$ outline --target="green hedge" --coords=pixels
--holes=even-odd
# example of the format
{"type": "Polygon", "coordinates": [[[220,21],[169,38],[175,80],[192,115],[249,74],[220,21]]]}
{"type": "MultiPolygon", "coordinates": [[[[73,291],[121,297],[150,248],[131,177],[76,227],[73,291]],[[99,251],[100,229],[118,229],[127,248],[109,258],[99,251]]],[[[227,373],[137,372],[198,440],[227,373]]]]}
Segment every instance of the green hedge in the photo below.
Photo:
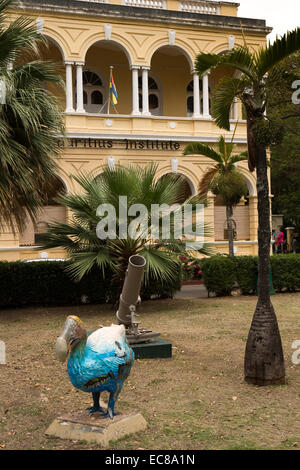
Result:
{"type": "MultiPolygon", "coordinates": [[[[239,256],[232,259],[227,256],[219,256],[221,255],[201,260],[201,264],[204,283],[209,292],[214,292],[219,296],[230,295],[233,288],[238,286],[244,295],[254,294],[256,291],[256,287],[258,267],[258,258],[253,256],[239,256]]],[[[278,293],[283,291],[294,292],[300,288],[300,254],[291,254],[285,255],[279,255],[271,256],[271,264],[274,290],[278,293]]]]}
{"type": "MultiPolygon", "coordinates": [[[[84,303],[99,304],[115,301],[114,292],[112,292],[111,283],[112,272],[107,269],[104,279],[100,272],[94,270],[78,282],[71,279],[65,271],[67,263],[62,261],[29,262],[0,262],[0,308],[20,307],[31,306],[50,306],[79,305],[84,303]]],[[[178,278],[174,284],[163,284],[152,279],[147,287],[142,287],[141,294],[142,299],[173,297],[174,293],[180,289],[181,281],[180,282],[181,274],[179,271],[178,278]]]]}
{"type": "Polygon", "coordinates": [[[229,295],[235,283],[236,279],[235,264],[234,260],[228,257],[218,256],[214,256],[207,259],[201,260],[202,274],[205,286],[209,292],[215,292],[219,296],[229,295]]]}
{"type": "Polygon", "coordinates": [[[274,289],[278,292],[285,290],[289,292],[293,292],[300,289],[300,254],[291,254],[287,255],[281,254],[283,255],[276,255],[271,257],[272,267],[273,281],[274,289]]]}

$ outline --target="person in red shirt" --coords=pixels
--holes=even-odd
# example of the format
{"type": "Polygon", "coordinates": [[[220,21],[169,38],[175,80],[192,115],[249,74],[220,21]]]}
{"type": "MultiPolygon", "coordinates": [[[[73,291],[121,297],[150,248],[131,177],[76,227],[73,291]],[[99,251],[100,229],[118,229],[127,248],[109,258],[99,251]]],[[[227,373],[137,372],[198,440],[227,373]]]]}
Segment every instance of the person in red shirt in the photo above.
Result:
{"type": "Polygon", "coordinates": [[[281,228],[279,233],[278,234],[276,238],[276,248],[277,254],[282,253],[283,251],[283,247],[284,237],[283,228],[281,228]]]}

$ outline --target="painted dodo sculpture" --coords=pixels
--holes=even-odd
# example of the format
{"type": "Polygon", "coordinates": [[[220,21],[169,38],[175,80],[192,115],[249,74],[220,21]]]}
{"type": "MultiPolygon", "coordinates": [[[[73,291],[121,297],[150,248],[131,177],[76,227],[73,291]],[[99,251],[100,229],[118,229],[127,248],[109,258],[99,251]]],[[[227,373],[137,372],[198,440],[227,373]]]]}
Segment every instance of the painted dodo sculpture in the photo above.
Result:
{"type": "Polygon", "coordinates": [[[112,420],[115,415],[114,407],[124,382],[129,375],[132,366],[134,362],[134,353],[127,343],[124,325],[113,325],[109,327],[103,327],[88,334],[81,320],[75,316],[68,316],[65,323],[63,331],[57,340],[56,345],[56,353],[59,360],[63,363],[69,355],[67,368],[69,377],[74,386],[82,391],[92,393],[94,405],[88,409],[90,413],[100,412],[103,418],[110,417],[112,420]],[[100,392],[107,391],[110,393],[107,411],[100,407],[100,392]]]}

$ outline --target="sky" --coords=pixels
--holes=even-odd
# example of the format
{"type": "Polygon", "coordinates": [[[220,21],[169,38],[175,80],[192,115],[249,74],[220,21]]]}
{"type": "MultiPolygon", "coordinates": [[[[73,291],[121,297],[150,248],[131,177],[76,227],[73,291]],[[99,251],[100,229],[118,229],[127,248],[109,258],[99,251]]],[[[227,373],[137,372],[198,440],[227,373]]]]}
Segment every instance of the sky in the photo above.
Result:
{"type": "Polygon", "coordinates": [[[242,17],[262,19],[266,19],[267,26],[271,26],[274,28],[272,33],[268,37],[271,41],[275,39],[277,33],[280,36],[288,30],[291,30],[300,25],[300,0],[232,0],[240,4],[238,16],[242,17]]]}

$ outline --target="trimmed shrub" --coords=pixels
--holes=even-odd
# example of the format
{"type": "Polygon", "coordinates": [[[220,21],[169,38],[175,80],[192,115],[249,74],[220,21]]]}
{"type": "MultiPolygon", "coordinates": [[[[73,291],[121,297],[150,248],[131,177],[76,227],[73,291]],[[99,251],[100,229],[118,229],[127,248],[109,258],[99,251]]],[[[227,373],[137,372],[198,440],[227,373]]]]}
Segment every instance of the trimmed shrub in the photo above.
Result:
{"type": "Polygon", "coordinates": [[[240,256],[234,258],[236,273],[236,281],[241,289],[243,294],[246,295],[254,294],[256,290],[257,277],[258,273],[258,258],[254,256],[240,256]]]}
{"type": "MultiPolygon", "coordinates": [[[[215,292],[218,296],[225,295],[229,295],[234,287],[238,286],[244,295],[255,294],[258,271],[258,258],[253,256],[241,256],[232,258],[220,255],[201,260],[204,283],[209,292],[215,292]]],[[[274,291],[279,292],[285,291],[294,292],[300,289],[300,254],[279,255],[271,256],[271,263],[274,291]]]]}
{"type": "Polygon", "coordinates": [[[215,292],[219,296],[223,296],[230,295],[232,289],[236,281],[236,275],[235,264],[234,259],[227,256],[217,256],[201,260],[202,272],[204,283],[209,293],[210,292],[215,292]]]}
{"type": "Polygon", "coordinates": [[[141,291],[141,296],[142,300],[146,300],[164,298],[173,298],[176,292],[181,289],[182,277],[182,269],[180,265],[178,265],[178,275],[175,283],[169,282],[171,281],[162,283],[162,281],[158,281],[155,279],[150,279],[148,285],[143,285],[141,291]]]}
{"type": "Polygon", "coordinates": [[[85,277],[80,282],[76,282],[70,278],[64,270],[67,264],[66,262],[33,262],[29,263],[19,262],[0,262],[0,307],[21,307],[25,306],[78,305],[87,301],[94,303],[104,303],[106,298],[106,291],[109,287],[110,274],[109,279],[104,280],[100,273],[92,273],[85,277]]]}
{"type": "MultiPolygon", "coordinates": [[[[112,290],[111,282],[112,272],[106,269],[105,279],[98,270],[94,269],[79,282],[75,281],[67,274],[65,270],[68,262],[58,261],[33,262],[27,263],[19,261],[17,262],[0,262],[0,308],[12,308],[31,306],[50,306],[79,305],[84,303],[101,304],[109,302],[113,303],[116,299],[115,293],[112,290]]],[[[178,280],[175,285],[170,284],[165,284],[152,280],[147,287],[142,287],[141,294],[142,299],[146,299],[166,297],[173,297],[174,293],[181,288],[181,274],[179,271],[178,276],[178,280]]]]}
{"type": "Polygon", "coordinates": [[[293,292],[300,288],[300,254],[290,254],[286,255],[284,254],[280,255],[272,256],[271,259],[274,289],[278,292],[285,290],[293,292]]]}

